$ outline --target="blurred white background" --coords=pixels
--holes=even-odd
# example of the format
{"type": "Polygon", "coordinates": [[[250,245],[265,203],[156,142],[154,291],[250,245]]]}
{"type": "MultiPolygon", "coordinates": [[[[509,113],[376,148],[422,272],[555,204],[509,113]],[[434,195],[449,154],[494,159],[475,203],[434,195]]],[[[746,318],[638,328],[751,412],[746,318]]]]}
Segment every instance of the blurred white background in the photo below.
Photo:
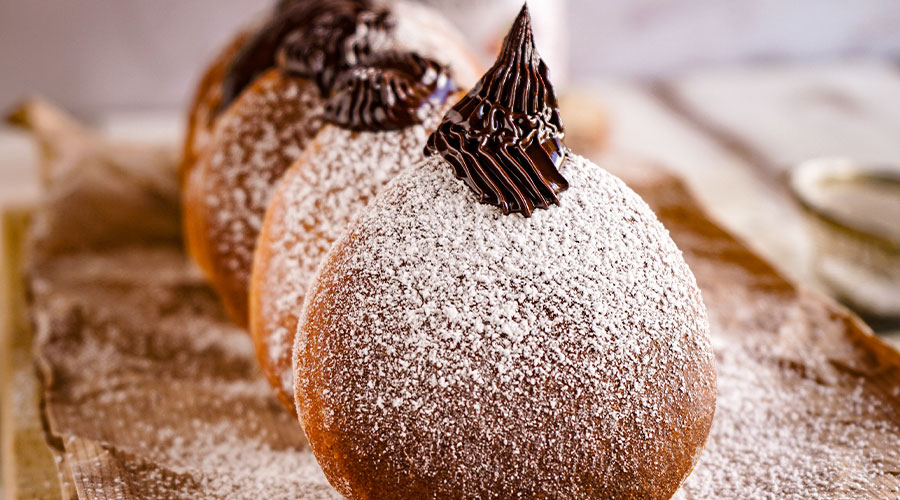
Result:
{"type": "MultiPolygon", "coordinates": [[[[0,4],[0,109],[6,109],[24,95],[41,94],[85,117],[115,111],[181,109],[203,64],[243,21],[269,7],[266,0],[3,0],[0,4]]],[[[784,59],[820,60],[853,55],[900,55],[900,0],[568,0],[561,34],[568,45],[568,65],[557,63],[554,72],[567,65],[571,80],[613,76],[650,77],[705,65],[745,61],[784,59]]],[[[554,5],[564,3],[551,0],[539,3],[554,5]]],[[[462,0],[467,4],[478,4],[479,0],[462,0]]]]}

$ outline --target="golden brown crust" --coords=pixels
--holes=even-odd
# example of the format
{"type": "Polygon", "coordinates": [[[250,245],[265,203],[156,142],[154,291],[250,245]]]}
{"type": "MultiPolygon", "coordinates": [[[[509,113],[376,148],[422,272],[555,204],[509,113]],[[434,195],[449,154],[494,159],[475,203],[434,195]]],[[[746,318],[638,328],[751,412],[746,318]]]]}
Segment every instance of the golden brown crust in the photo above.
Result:
{"type": "MultiPolygon", "coordinates": [[[[249,328],[261,370],[274,391],[280,403],[291,413],[296,414],[293,395],[280,390],[285,372],[290,373],[290,358],[287,367],[280,364],[268,354],[270,348],[269,341],[270,335],[269,326],[273,321],[272,317],[262,314],[261,308],[262,296],[266,291],[262,278],[269,274],[273,256],[274,229],[272,220],[283,220],[288,205],[285,199],[284,187],[292,175],[298,175],[304,164],[303,156],[289,170],[278,184],[270,202],[254,256],[249,303],[249,328]]],[[[296,320],[284,315],[278,315],[275,319],[276,326],[287,330],[296,329],[296,320]]],[[[314,151],[321,146],[314,141],[306,151],[314,151]]],[[[296,228],[297,231],[309,229],[307,228],[296,228]]]]}
{"type": "Polygon", "coordinates": [[[252,35],[254,29],[246,28],[239,32],[217,55],[206,69],[196,88],[188,110],[185,139],[182,148],[182,156],[179,168],[179,179],[183,182],[193,167],[202,148],[209,143],[217,115],[216,110],[221,102],[222,82],[227,69],[232,59],[246,40],[252,35]]]}
{"type": "Polygon", "coordinates": [[[322,100],[314,83],[308,80],[284,77],[276,70],[270,70],[246,90],[218,120],[209,146],[201,152],[183,187],[183,212],[186,241],[191,255],[205,272],[222,299],[227,311],[237,324],[246,327],[248,320],[247,302],[252,255],[270,195],[277,181],[300,154],[321,126],[322,100]]]}
{"type": "MultiPolygon", "coordinates": [[[[377,479],[370,482],[368,476],[382,474],[371,463],[355,460],[346,452],[348,441],[355,438],[338,431],[329,431],[331,422],[324,412],[329,405],[318,389],[329,385],[323,373],[312,372],[307,380],[296,384],[296,398],[303,401],[300,421],[311,447],[322,469],[332,486],[346,498],[354,500],[368,500],[366,496],[353,489],[350,485],[366,485],[377,483],[377,479]]],[[[330,333],[332,328],[325,319],[328,315],[326,310],[329,306],[327,301],[311,301],[304,311],[305,324],[304,329],[310,343],[316,343],[318,339],[330,333]]],[[[398,489],[391,485],[380,484],[385,498],[428,498],[423,490],[407,484],[398,489]]],[[[326,282],[319,281],[316,293],[327,297],[335,294],[336,290],[340,285],[336,281],[326,282]]],[[[294,354],[296,363],[302,364],[311,362],[309,350],[298,350],[294,354]]],[[[333,257],[338,258],[353,251],[353,243],[334,248],[333,257]]],[[[327,266],[322,270],[323,274],[330,273],[327,266]]],[[[348,281],[355,277],[348,276],[348,281]]]]}

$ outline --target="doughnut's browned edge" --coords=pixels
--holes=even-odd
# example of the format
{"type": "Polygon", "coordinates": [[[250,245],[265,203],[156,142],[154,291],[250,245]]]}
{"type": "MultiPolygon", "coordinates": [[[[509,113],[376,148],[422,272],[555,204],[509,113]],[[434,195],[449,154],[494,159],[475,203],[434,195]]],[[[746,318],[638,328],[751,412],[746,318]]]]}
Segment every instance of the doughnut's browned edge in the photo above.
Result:
{"type": "MultiPolygon", "coordinates": [[[[245,328],[248,323],[249,273],[245,282],[241,273],[229,267],[228,261],[234,254],[234,246],[240,246],[252,253],[258,235],[247,229],[245,237],[239,241],[222,242],[224,227],[215,224],[220,209],[207,202],[207,197],[227,190],[247,187],[244,180],[231,181],[221,166],[214,164],[217,155],[239,141],[251,144],[264,127],[269,125],[279,130],[290,125],[303,128],[303,132],[290,137],[291,141],[302,143],[311,139],[321,122],[311,116],[313,104],[298,100],[290,103],[278,92],[293,85],[308,87],[313,85],[312,81],[299,78],[285,77],[276,69],[271,69],[256,79],[238,98],[220,118],[210,143],[201,153],[185,179],[181,192],[184,235],[189,254],[203,271],[221,298],[227,312],[236,324],[245,328]],[[276,106],[261,106],[254,101],[266,93],[268,88],[277,88],[277,103],[281,113],[277,120],[269,115],[276,106]]],[[[292,163],[282,151],[259,173],[264,176],[279,179],[292,163]]],[[[248,208],[228,206],[223,209],[240,211],[247,216],[248,208]]],[[[235,168],[234,163],[226,168],[235,168]]]]}
{"type": "Polygon", "coordinates": [[[296,174],[316,151],[323,146],[314,138],[305,152],[289,169],[277,184],[270,200],[254,254],[249,297],[249,330],[253,341],[257,359],[263,373],[281,404],[289,411],[296,416],[296,410],[293,395],[283,393],[279,367],[272,366],[266,353],[267,348],[266,339],[270,332],[265,327],[265,322],[261,313],[261,283],[269,265],[272,251],[271,238],[271,219],[279,215],[286,209],[284,187],[292,176],[296,174]]]}
{"type": "MultiPolygon", "coordinates": [[[[201,151],[211,137],[215,122],[213,114],[218,106],[221,98],[221,85],[227,68],[233,56],[252,32],[247,28],[235,36],[213,60],[204,72],[195,90],[188,109],[184,141],[182,145],[180,162],[178,168],[179,185],[183,188],[189,183],[189,177],[195,171],[194,167],[198,161],[201,151]],[[202,135],[205,140],[198,139],[202,135]]],[[[185,246],[188,253],[204,272],[212,273],[209,247],[197,238],[189,238],[188,235],[202,235],[205,228],[197,218],[185,216],[182,220],[183,232],[185,236],[185,246]]],[[[188,203],[199,203],[195,200],[187,201],[194,196],[182,190],[182,206],[186,207],[188,203]]]]}
{"type": "Polygon", "coordinates": [[[248,28],[241,31],[226,45],[222,48],[202,74],[189,104],[186,122],[186,130],[183,144],[181,161],[179,167],[179,181],[183,182],[195,163],[203,144],[198,138],[198,134],[211,134],[215,121],[215,111],[221,100],[221,85],[226,71],[233,57],[253,32],[248,28]]]}

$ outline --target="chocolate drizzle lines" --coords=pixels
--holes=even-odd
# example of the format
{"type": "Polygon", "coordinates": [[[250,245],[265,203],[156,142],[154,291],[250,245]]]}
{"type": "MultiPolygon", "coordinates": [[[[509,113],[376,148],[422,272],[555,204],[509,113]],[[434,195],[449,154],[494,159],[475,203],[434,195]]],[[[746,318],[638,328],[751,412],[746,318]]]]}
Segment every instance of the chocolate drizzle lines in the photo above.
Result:
{"type": "Polygon", "coordinates": [[[223,82],[223,94],[218,111],[226,109],[243,90],[265,71],[278,65],[288,74],[314,79],[324,96],[328,94],[337,75],[360,62],[362,58],[376,50],[387,40],[387,34],[393,29],[393,21],[388,10],[374,8],[368,0],[292,0],[280,2],[270,20],[242,47],[229,66],[223,82]]]}
{"type": "Polygon", "coordinates": [[[446,68],[434,61],[409,52],[387,51],[368,57],[365,64],[349,69],[338,78],[334,86],[335,92],[326,105],[325,118],[335,124],[353,130],[388,130],[406,127],[421,122],[425,114],[435,105],[443,104],[456,87],[446,68]]]}
{"type": "Polygon", "coordinates": [[[424,153],[429,156],[439,153],[453,166],[457,177],[464,180],[478,196],[481,203],[497,205],[507,214],[518,212],[530,217],[535,208],[546,208],[559,202],[558,194],[568,188],[568,183],[559,171],[565,159],[567,148],[563,142],[564,134],[556,97],[548,78],[548,68],[535,49],[527,5],[523,7],[505,40],[497,61],[468,94],[446,114],[439,128],[430,136],[424,153]]]}

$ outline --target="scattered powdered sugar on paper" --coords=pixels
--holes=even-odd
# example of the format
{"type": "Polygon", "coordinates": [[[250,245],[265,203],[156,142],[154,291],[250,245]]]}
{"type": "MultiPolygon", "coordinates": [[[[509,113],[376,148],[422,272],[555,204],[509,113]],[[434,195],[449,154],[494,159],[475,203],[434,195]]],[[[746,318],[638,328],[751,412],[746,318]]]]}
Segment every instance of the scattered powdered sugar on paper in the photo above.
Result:
{"type": "MultiPolygon", "coordinates": [[[[812,498],[854,499],[863,498],[900,499],[900,490],[896,478],[900,473],[900,432],[896,408],[874,395],[863,378],[843,372],[810,343],[801,358],[789,348],[785,353],[777,341],[766,340],[763,332],[754,333],[750,324],[738,329],[744,336],[714,335],[719,326],[734,319],[720,321],[712,317],[713,344],[718,360],[719,389],[717,412],[708,445],[696,469],[682,489],[686,499],[731,499],[802,500],[812,498]]],[[[750,306],[753,298],[735,306],[735,310],[767,311],[775,317],[787,308],[782,329],[794,328],[793,322],[815,316],[804,313],[802,307],[775,304],[774,298],[750,306]]],[[[812,325],[812,331],[835,327],[835,324],[812,325]]]]}
{"type": "Polygon", "coordinates": [[[356,220],[325,261],[320,279],[312,287],[304,319],[324,334],[307,340],[307,324],[301,324],[297,338],[298,386],[311,387],[312,403],[298,389],[297,404],[308,430],[311,418],[339,442],[336,453],[382,465],[370,472],[427,477],[436,484],[461,485],[465,498],[521,492],[536,496],[579,498],[592,493],[581,488],[583,474],[596,484],[609,481],[608,491],[645,492],[664,477],[675,489],[687,471],[675,469],[695,462],[697,449],[685,443],[702,443],[710,421],[715,387],[706,316],[695,281],[671,239],[644,202],[615,177],[573,154],[562,171],[571,184],[558,206],[536,211],[531,218],[504,214],[494,206],[480,204],[441,157],[433,157],[401,175],[356,220]]]}
{"type": "Polygon", "coordinates": [[[325,127],[300,161],[287,173],[277,189],[261,240],[267,242],[268,248],[261,249],[255,264],[254,295],[251,300],[257,301],[259,318],[252,318],[253,327],[261,326],[260,339],[266,359],[264,369],[274,370],[269,376],[275,380],[280,379],[283,400],[293,401],[293,386],[291,357],[298,316],[307,288],[321,260],[355,215],[399,172],[423,158],[423,149],[429,133],[434,129],[446,109],[429,109],[423,124],[396,131],[376,132],[353,132],[333,126],[325,127]]]}
{"type": "Polygon", "coordinates": [[[152,246],[58,256],[33,266],[31,276],[36,334],[36,352],[45,382],[44,393],[52,443],[58,442],[80,498],[196,499],[200,498],[332,500],[340,498],[322,474],[295,418],[281,409],[257,369],[249,336],[224,318],[219,304],[178,247],[152,246]]]}

